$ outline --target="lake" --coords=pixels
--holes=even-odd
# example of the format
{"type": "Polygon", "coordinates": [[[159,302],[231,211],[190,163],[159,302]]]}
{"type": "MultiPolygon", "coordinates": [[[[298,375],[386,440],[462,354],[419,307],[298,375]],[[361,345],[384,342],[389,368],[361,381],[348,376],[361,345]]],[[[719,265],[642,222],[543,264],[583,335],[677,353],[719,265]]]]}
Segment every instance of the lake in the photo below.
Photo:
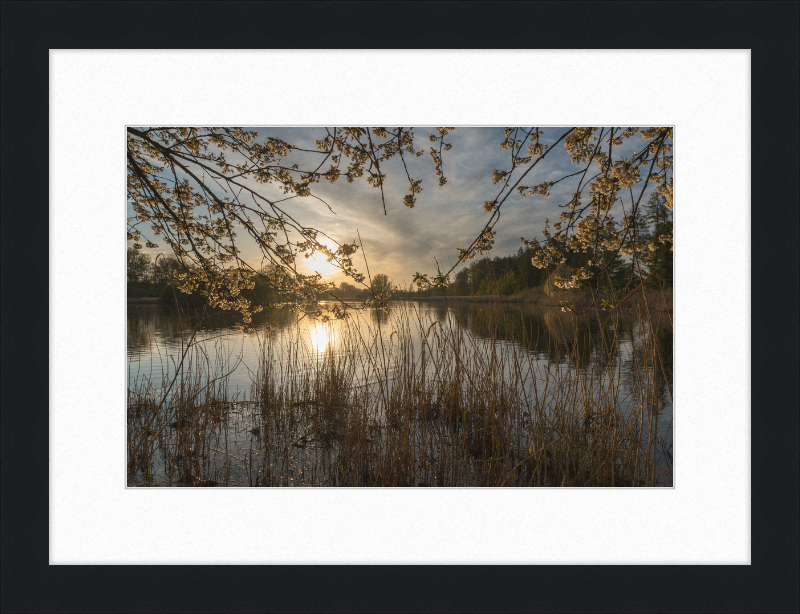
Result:
{"type": "Polygon", "coordinates": [[[582,315],[510,304],[397,301],[388,313],[373,309],[348,311],[349,319],[323,323],[298,316],[285,307],[257,315],[252,332],[239,331],[227,314],[214,315],[199,323],[160,304],[127,304],[128,432],[128,486],[572,486],[672,486],[672,320],[668,311],[592,312],[582,315]]]}

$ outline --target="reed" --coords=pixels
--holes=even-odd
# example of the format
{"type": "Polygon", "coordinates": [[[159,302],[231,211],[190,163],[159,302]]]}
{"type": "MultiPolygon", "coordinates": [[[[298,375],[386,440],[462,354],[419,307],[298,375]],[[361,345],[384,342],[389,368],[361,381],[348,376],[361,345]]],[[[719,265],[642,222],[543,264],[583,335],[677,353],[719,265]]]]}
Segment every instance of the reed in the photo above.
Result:
{"type": "Polygon", "coordinates": [[[552,309],[542,319],[547,330],[533,329],[518,313],[498,305],[475,312],[441,309],[438,319],[424,318],[416,307],[401,304],[365,327],[354,318],[333,328],[323,325],[322,332],[336,338],[320,355],[298,326],[288,341],[269,334],[259,339],[260,358],[248,399],[226,397],[226,379],[234,365],[218,351],[213,360],[200,345],[188,343],[178,373],[162,374],[157,388],[148,377],[134,381],[129,391],[129,483],[170,485],[335,486],[671,486],[671,429],[659,430],[659,413],[671,391],[668,384],[669,357],[659,350],[657,330],[672,330],[668,312],[656,311],[656,300],[647,294],[623,313],[594,311],[582,317],[552,309]],[[587,318],[595,321],[593,344],[586,341],[587,318]]]}

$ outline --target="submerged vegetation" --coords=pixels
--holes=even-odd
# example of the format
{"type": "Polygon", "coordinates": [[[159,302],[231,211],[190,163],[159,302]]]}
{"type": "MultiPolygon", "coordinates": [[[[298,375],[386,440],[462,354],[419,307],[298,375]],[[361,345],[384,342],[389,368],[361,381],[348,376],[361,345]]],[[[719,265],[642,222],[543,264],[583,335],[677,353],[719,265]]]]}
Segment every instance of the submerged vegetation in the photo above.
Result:
{"type": "Polygon", "coordinates": [[[551,308],[535,319],[500,305],[456,309],[452,304],[426,314],[403,302],[386,312],[375,310],[367,327],[350,318],[315,328],[318,339],[304,339],[298,326],[288,340],[269,333],[257,339],[260,356],[248,396],[231,393],[227,381],[240,360],[228,356],[217,346],[197,343],[189,330],[174,369],[158,376],[133,377],[128,392],[128,481],[130,485],[193,486],[648,486],[671,485],[671,424],[663,418],[663,409],[671,404],[671,319],[668,310],[658,311],[661,297],[648,292],[645,305],[609,313],[596,310],[582,317],[551,308]]]}

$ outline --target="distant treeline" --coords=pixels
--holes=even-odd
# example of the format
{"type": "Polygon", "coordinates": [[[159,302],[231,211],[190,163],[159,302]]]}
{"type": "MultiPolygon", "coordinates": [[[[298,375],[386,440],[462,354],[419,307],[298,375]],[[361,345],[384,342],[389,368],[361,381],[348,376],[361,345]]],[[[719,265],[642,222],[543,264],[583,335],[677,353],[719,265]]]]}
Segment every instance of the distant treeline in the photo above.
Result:
{"type": "MultiPolygon", "coordinates": [[[[395,298],[434,296],[480,296],[515,295],[530,289],[541,288],[547,295],[555,291],[554,278],[557,274],[563,278],[576,269],[585,265],[588,258],[567,257],[566,263],[545,269],[536,268],[531,262],[534,250],[529,248],[520,248],[517,253],[503,257],[484,258],[475,261],[457,273],[453,282],[446,288],[429,289],[416,291],[397,290],[394,294],[395,298]]],[[[649,283],[662,283],[670,288],[672,284],[672,253],[667,250],[661,259],[653,259],[654,267],[628,260],[627,262],[618,256],[609,263],[606,274],[599,281],[599,290],[621,289],[625,287],[638,285],[641,280],[640,274],[646,277],[652,272],[653,268],[657,269],[649,283]]]]}
{"type": "MultiPolygon", "coordinates": [[[[199,293],[185,294],[179,290],[173,280],[175,274],[186,267],[174,257],[158,256],[155,261],[148,255],[129,247],[127,251],[127,297],[132,298],[159,298],[162,302],[172,305],[177,301],[182,307],[202,307],[206,298],[199,293]]],[[[242,295],[254,304],[264,305],[285,300],[263,279],[256,274],[251,276],[255,288],[243,290],[242,295]]]]}
{"type": "MultiPolygon", "coordinates": [[[[161,255],[155,259],[129,246],[127,253],[127,298],[158,298],[162,303],[173,305],[177,302],[181,307],[200,308],[205,304],[205,297],[198,292],[187,294],[180,291],[174,281],[174,275],[190,265],[184,265],[174,257],[161,255]]],[[[242,290],[241,295],[255,305],[265,305],[292,301],[294,297],[282,295],[271,287],[264,277],[254,273],[247,276],[254,282],[254,288],[242,290]]],[[[345,298],[355,301],[362,301],[372,295],[369,289],[345,283],[341,283],[344,293],[338,287],[334,293],[338,298],[345,298]]],[[[392,290],[387,275],[376,275],[372,280],[372,285],[378,293],[392,290]]],[[[317,300],[334,300],[334,296],[326,292],[322,292],[317,295],[317,300]]]]}

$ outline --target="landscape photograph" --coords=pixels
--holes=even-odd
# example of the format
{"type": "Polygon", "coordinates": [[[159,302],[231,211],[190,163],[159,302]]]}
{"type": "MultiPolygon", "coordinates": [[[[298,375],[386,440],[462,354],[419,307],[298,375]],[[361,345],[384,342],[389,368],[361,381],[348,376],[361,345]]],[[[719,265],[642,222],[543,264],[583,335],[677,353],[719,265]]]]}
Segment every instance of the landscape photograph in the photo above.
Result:
{"type": "Polygon", "coordinates": [[[673,127],[562,126],[346,127],[317,126],[177,127],[131,125],[126,128],[127,382],[127,487],[673,487],[673,127]]]}

